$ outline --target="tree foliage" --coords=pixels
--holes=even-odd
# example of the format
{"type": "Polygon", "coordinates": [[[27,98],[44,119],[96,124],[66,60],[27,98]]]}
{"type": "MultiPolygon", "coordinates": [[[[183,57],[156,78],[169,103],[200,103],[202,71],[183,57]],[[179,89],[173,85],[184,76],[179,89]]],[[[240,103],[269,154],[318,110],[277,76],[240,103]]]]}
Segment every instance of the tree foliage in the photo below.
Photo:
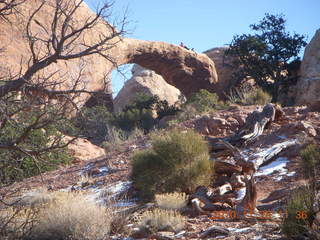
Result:
{"type": "Polygon", "coordinates": [[[238,71],[233,75],[239,82],[247,77],[252,77],[258,85],[268,92],[273,96],[273,101],[277,101],[278,90],[281,83],[285,81],[286,79],[287,72],[290,71],[292,65],[300,61],[300,59],[298,55],[302,47],[306,46],[305,36],[294,33],[292,36],[286,29],[286,21],[283,15],[279,15],[265,14],[265,17],[257,24],[249,25],[254,34],[244,34],[234,36],[229,48],[226,52],[226,55],[234,56],[234,63],[238,71]]]}

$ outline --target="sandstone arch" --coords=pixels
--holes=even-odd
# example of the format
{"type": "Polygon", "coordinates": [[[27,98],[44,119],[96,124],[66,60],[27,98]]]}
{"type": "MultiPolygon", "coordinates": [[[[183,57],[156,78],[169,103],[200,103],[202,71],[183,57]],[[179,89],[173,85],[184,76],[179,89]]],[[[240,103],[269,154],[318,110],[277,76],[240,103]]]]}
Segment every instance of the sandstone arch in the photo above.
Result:
{"type": "MultiPolygon", "coordinates": [[[[200,54],[175,45],[162,42],[147,41],[128,38],[119,39],[114,39],[117,43],[105,53],[119,65],[130,63],[136,63],[144,67],[152,70],[161,75],[170,84],[176,87],[186,96],[202,88],[212,89],[211,84],[218,81],[217,75],[213,61],[204,54],[200,54]]],[[[11,24],[0,19],[0,47],[5,46],[5,51],[0,54],[0,63],[14,74],[18,74],[21,66],[24,72],[26,68],[30,57],[29,45],[24,35],[24,30],[29,16],[33,11],[42,1],[38,0],[30,0],[19,6],[19,10],[23,15],[15,16],[11,16],[13,23],[19,22],[20,24],[11,24]]],[[[53,72],[57,72],[56,79],[66,78],[62,89],[68,89],[72,80],[78,73],[79,66],[83,66],[82,76],[85,87],[88,91],[102,92],[110,95],[112,91],[111,87],[110,80],[106,80],[106,76],[115,68],[114,64],[98,54],[83,58],[67,61],[60,60],[46,68],[43,74],[48,75],[53,72]]],[[[46,7],[36,14],[36,20],[41,23],[42,28],[37,23],[32,24],[32,31],[37,34],[46,34],[43,29],[50,29],[51,23],[50,7],[46,7]]],[[[95,42],[104,29],[99,25],[87,31],[81,39],[87,43],[95,42]]],[[[84,3],[76,15],[80,22],[94,14],[90,10],[84,3]]],[[[82,94],[80,107],[91,97],[87,94],[82,94]]],[[[82,43],[74,42],[74,45],[82,43]]]]}
{"type": "Polygon", "coordinates": [[[136,63],[143,67],[154,71],[163,77],[167,82],[180,90],[186,97],[193,93],[203,88],[211,88],[210,84],[218,82],[218,78],[214,63],[207,55],[194,52],[195,51],[188,50],[179,46],[163,42],[149,41],[134,39],[124,38],[113,51],[112,55],[115,59],[117,64],[120,65],[127,63],[136,63]]]}

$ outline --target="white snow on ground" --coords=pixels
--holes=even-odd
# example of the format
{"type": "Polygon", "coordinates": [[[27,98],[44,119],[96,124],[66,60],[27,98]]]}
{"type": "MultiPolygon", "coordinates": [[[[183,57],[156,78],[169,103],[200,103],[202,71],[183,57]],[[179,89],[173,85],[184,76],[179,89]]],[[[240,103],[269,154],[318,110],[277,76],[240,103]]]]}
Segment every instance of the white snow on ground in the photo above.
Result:
{"type": "Polygon", "coordinates": [[[268,175],[270,174],[274,172],[274,171],[278,171],[279,173],[279,175],[284,174],[288,171],[285,168],[288,161],[288,159],[283,157],[279,157],[274,161],[270,163],[269,164],[259,168],[259,170],[253,175],[256,176],[268,175]]]}
{"type": "Polygon", "coordinates": [[[237,196],[236,200],[239,201],[243,199],[245,197],[246,189],[244,186],[243,188],[242,188],[237,191],[237,196]]]}
{"type": "Polygon", "coordinates": [[[298,142],[294,139],[293,139],[279,143],[276,144],[268,148],[265,148],[260,151],[259,152],[254,154],[254,156],[259,157],[267,156],[271,153],[277,150],[278,149],[280,150],[282,146],[288,146],[296,144],[298,142]]]}
{"type": "Polygon", "coordinates": [[[279,157],[274,161],[270,163],[269,164],[259,168],[259,170],[253,175],[256,176],[262,176],[269,175],[277,171],[277,176],[275,177],[274,178],[275,181],[280,181],[285,176],[294,176],[295,174],[295,172],[287,172],[289,171],[285,168],[287,164],[289,161],[287,158],[283,157],[279,157]]]}
{"type": "Polygon", "coordinates": [[[99,169],[100,173],[106,173],[110,170],[106,167],[102,167],[99,169]]]}
{"type": "Polygon", "coordinates": [[[230,230],[228,231],[239,233],[251,231],[253,229],[251,227],[241,228],[234,228],[230,227],[226,229],[230,230]]]}

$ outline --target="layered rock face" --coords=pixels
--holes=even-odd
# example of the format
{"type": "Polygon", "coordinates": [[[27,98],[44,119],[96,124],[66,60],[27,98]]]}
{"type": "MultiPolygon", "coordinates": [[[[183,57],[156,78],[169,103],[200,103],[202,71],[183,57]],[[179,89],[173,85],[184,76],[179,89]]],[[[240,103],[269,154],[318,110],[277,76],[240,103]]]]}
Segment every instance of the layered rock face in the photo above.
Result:
{"type": "Polygon", "coordinates": [[[132,69],[132,78],[126,81],[124,85],[114,100],[114,108],[116,112],[120,111],[128,104],[133,101],[134,98],[137,93],[144,93],[150,95],[155,95],[159,96],[160,100],[167,100],[170,106],[174,104],[179,100],[181,93],[178,89],[173,86],[168,84],[162,77],[154,72],[155,71],[145,69],[140,66],[135,64],[132,69]]]}
{"type": "Polygon", "coordinates": [[[232,58],[224,55],[226,50],[227,50],[227,47],[220,47],[216,48],[213,48],[208,50],[204,52],[210,59],[214,61],[219,81],[211,86],[210,88],[222,98],[226,97],[224,95],[225,91],[229,89],[234,83],[232,79],[232,74],[233,74],[235,70],[232,66],[232,58]]]}
{"type": "MultiPolygon", "coordinates": [[[[54,72],[57,72],[54,79],[65,80],[61,89],[70,89],[78,74],[82,73],[81,77],[82,87],[86,90],[104,92],[108,97],[112,91],[110,81],[106,76],[118,65],[129,63],[136,63],[159,74],[170,84],[178,88],[184,95],[188,96],[202,88],[210,88],[213,83],[218,81],[217,75],[213,61],[204,54],[200,54],[181,47],[163,42],[156,42],[125,38],[115,38],[108,43],[114,46],[102,53],[110,57],[108,59],[96,54],[79,59],[65,61],[61,60],[47,67],[41,74],[48,76],[54,72]]],[[[14,74],[18,73],[22,66],[22,74],[26,70],[31,55],[28,42],[25,36],[27,22],[30,16],[34,11],[41,4],[42,0],[28,0],[19,7],[20,14],[10,16],[11,23],[5,21],[0,18],[0,47],[6,47],[0,56],[0,63],[7,69],[1,69],[2,73],[7,70],[14,74]]],[[[51,0],[45,2],[45,6],[37,13],[31,25],[31,31],[39,37],[50,38],[52,30],[52,22],[54,10],[53,6],[55,1],[51,0]]],[[[106,24],[97,24],[95,27],[84,32],[72,45],[75,49],[81,48],[81,44],[92,44],[97,41],[102,34],[110,34],[111,29],[106,29],[106,24]]],[[[94,13],[83,3],[75,15],[75,24],[81,24],[87,19],[94,16],[94,13]]],[[[90,98],[90,94],[81,94],[78,106],[81,106],[90,98]]],[[[40,54],[44,54],[47,48],[39,45],[35,48],[39,50],[40,54]]]]}
{"type": "Polygon", "coordinates": [[[300,77],[297,84],[297,89],[296,104],[301,105],[303,104],[310,105],[320,104],[320,28],[307,46],[305,50],[303,59],[300,70],[300,77]]]}

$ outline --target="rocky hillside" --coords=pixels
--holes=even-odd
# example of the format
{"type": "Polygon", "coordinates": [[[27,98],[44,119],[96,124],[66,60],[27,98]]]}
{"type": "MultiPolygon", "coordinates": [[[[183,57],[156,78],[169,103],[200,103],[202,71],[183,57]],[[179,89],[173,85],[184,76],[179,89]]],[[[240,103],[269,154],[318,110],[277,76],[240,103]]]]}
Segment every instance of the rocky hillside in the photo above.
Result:
{"type": "Polygon", "coordinates": [[[10,195],[10,199],[22,198],[23,202],[32,201],[33,196],[39,192],[39,188],[47,188],[51,191],[78,191],[83,193],[101,204],[114,204],[131,213],[121,224],[126,224],[130,231],[114,233],[113,239],[124,239],[129,236],[133,239],[139,239],[149,237],[156,239],[210,239],[215,238],[230,239],[283,239],[283,235],[279,229],[284,215],[279,214],[280,209],[285,209],[287,200],[293,190],[305,184],[306,180],[301,170],[301,159],[299,152],[307,139],[319,144],[320,124],[319,119],[320,113],[311,111],[305,107],[290,107],[277,110],[270,115],[270,106],[262,108],[261,106],[235,107],[230,110],[223,110],[207,115],[197,117],[176,125],[182,131],[188,129],[194,129],[205,136],[211,144],[211,157],[215,162],[215,177],[209,189],[199,189],[189,197],[189,205],[181,211],[186,218],[185,226],[178,232],[174,233],[170,229],[154,233],[152,237],[148,231],[136,227],[137,216],[141,216],[146,209],[154,208],[154,204],[142,204],[132,184],[130,176],[132,155],[138,150],[151,148],[148,135],[132,142],[123,143],[122,147],[96,159],[85,159],[70,166],[51,172],[46,173],[0,189],[1,194],[10,195]],[[242,139],[247,142],[244,147],[239,147],[240,155],[227,147],[224,151],[215,140],[231,139],[237,135],[236,142],[240,141],[244,129],[248,132],[253,118],[260,124],[259,115],[267,116],[269,122],[266,128],[262,125],[262,131],[251,136],[252,141],[247,138],[242,139]],[[243,206],[252,200],[256,207],[255,213],[244,218],[226,214],[232,211],[238,211],[239,206],[243,206]],[[253,200],[248,191],[247,181],[244,174],[249,169],[247,163],[253,163],[255,169],[253,174],[255,194],[253,200]],[[240,157],[245,159],[242,164],[240,157]]]}

